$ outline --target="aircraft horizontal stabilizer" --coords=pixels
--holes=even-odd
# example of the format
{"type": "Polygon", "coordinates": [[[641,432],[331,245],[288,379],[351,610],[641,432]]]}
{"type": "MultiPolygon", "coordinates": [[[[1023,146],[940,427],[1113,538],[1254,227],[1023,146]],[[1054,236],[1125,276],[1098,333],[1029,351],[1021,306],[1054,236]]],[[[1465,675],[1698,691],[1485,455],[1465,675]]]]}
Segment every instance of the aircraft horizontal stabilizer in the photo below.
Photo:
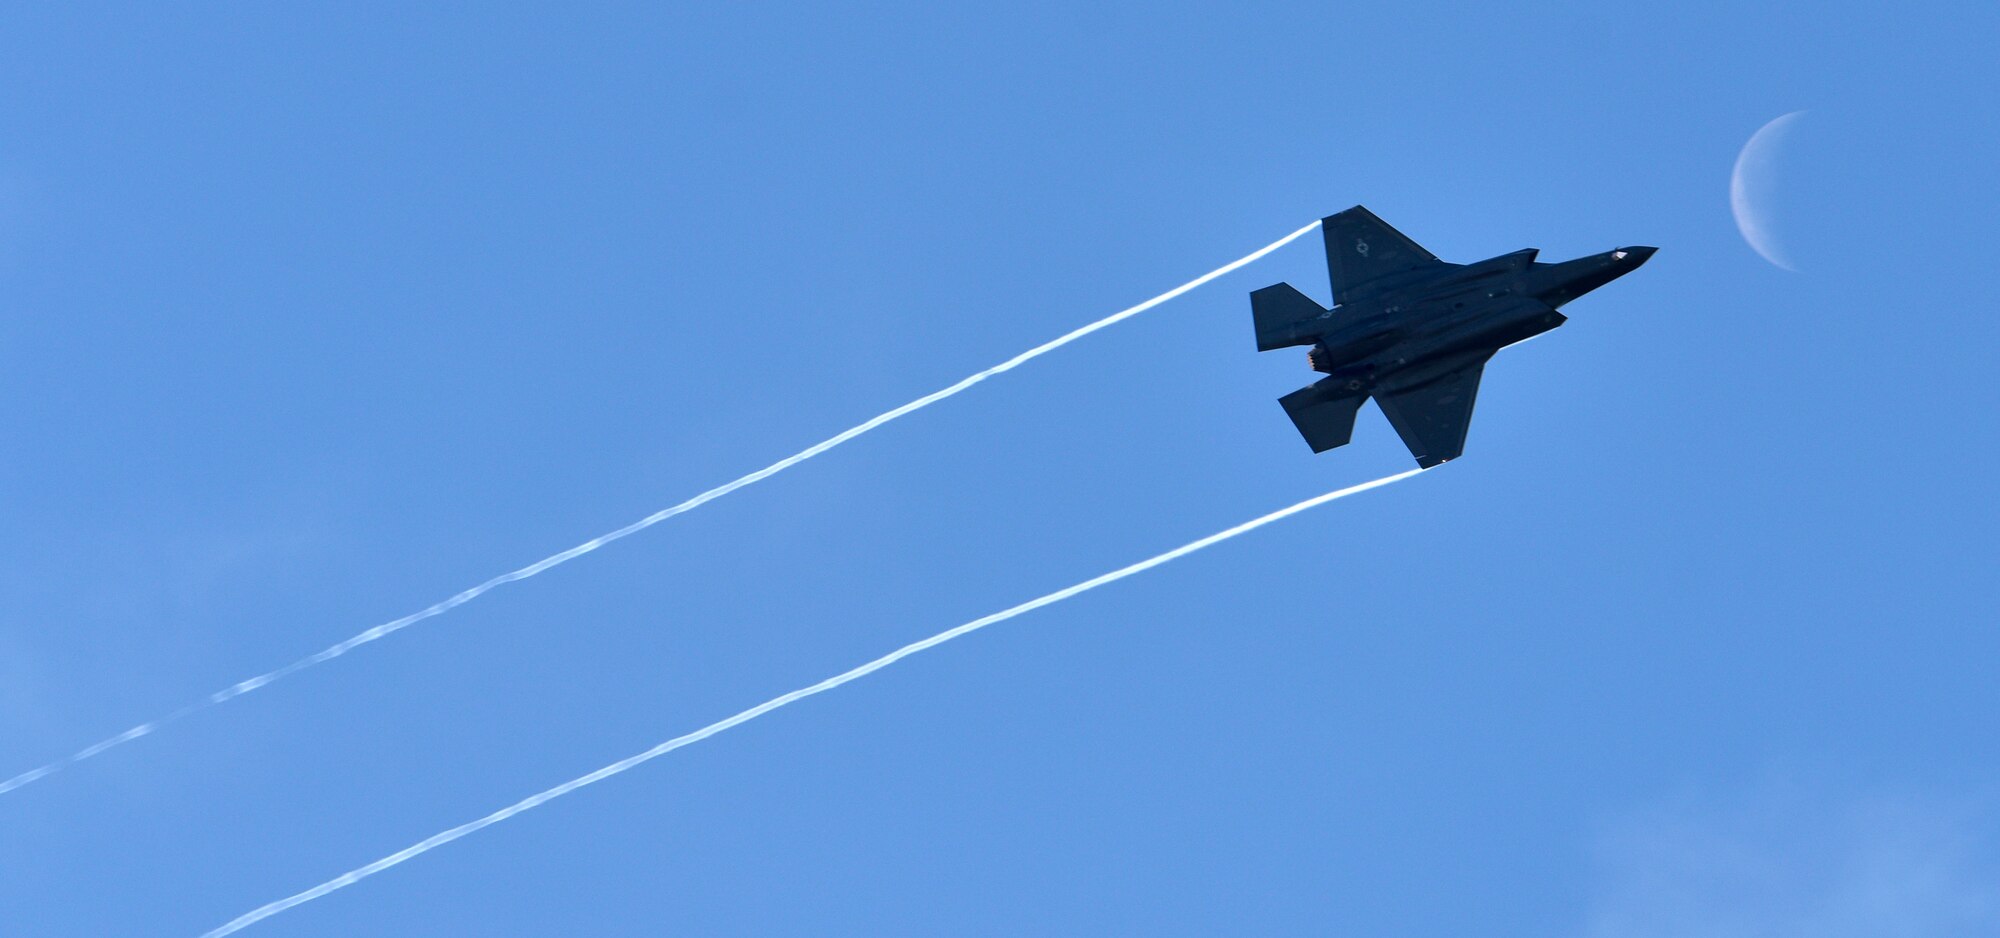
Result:
{"type": "Polygon", "coordinates": [[[1279,401],[1314,452],[1321,452],[1344,445],[1350,441],[1358,410],[1369,396],[1365,391],[1349,390],[1343,382],[1329,378],[1281,397],[1279,401]]]}
{"type": "Polygon", "coordinates": [[[1314,323],[1329,316],[1329,311],[1287,283],[1281,283],[1251,292],[1254,325],[1259,351],[1313,343],[1317,331],[1299,328],[1303,324],[1314,323]]]}

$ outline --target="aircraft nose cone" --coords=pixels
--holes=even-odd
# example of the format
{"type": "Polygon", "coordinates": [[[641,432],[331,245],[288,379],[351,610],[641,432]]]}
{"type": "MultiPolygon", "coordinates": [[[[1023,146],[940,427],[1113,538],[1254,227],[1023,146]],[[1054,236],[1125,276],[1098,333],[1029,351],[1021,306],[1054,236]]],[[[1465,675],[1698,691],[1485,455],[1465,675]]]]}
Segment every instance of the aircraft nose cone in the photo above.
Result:
{"type": "Polygon", "coordinates": [[[1622,262],[1632,268],[1638,267],[1647,260],[1657,251],[1657,247],[1647,246],[1631,246],[1620,248],[1613,252],[1614,259],[1622,262]]]}

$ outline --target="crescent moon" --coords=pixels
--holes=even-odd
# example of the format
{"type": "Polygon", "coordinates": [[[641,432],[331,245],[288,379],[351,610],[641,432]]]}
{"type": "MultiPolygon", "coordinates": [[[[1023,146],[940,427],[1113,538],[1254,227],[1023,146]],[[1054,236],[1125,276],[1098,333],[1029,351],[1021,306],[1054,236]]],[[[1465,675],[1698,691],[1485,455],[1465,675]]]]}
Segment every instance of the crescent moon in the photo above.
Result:
{"type": "Polygon", "coordinates": [[[1759,214],[1759,206],[1767,202],[1776,186],[1777,164],[1782,143],[1789,130],[1806,111],[1801,110],[1786,114],[1772,120],[1759,129],[1743,147],[1735,162],[1730,184],[1730,202],[1735,221],[1745,241],[1760,255],[1773,264],[1788,271],[1797,270],[1778,240],[1769,213],[1759,214]]]}

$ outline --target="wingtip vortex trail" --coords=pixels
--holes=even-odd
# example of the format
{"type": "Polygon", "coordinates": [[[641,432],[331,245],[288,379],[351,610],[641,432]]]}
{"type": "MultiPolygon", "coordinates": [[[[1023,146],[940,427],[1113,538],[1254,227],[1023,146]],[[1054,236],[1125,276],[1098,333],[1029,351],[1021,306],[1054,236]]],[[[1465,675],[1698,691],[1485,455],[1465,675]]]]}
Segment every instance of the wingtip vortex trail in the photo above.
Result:
{"type": "Polygon", "coordinates": [[[200,938],[224,938],[260,921],[319,898],[444,845],[584,787],[622,773],[682,747],[710,737],[792,703],[854,681],[909,656],[989,626],[1125,578],[1326,503],[1398,482],[1429,470],[1417,468],[1328,492],[1264,515],[1152,557],[954,627],[906,645],[876,659],[806,687],[802,687],[531,796],[479,818],[444,831],[294,895],[266,904],[204,934],[200,938]]]}
{"type": "Polygon", "coordinates": [[[466,590],[415,613],[373,627],[286,666],[238,682],[213,693],[171,715],[141,725],[87,747],[70,756],[20,774],[0,784],[1,796],[104,752],[155,732],[158,728],[194,712],[235,699],[305,669],[333,659],[468,602],[502,585],[523,580],[790,468],[894,420],[955,395],[985,380],[1104,328],[1144,312],[1255,261],[1320,227],[1316,220],[1255,251],[1152,298],[1081,327],[941,389],[883,413],[779,461],[627,525],[466,590]]]}

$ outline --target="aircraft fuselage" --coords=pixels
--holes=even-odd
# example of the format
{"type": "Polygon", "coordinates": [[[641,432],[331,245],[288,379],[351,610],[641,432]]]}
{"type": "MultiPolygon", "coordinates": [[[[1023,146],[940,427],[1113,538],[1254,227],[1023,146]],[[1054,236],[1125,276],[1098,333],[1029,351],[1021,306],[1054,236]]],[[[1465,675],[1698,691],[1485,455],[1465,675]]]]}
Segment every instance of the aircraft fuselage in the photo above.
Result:
{"type": "Polygon", "coordinates": [[[1473,264],[1457,265],[1435,278],[1419,278],[1399,289],[1391,285],[1377,296],[1355,299],[1328,311],[1324,330],[1315,334],[1310,361],[1314,370],[1337,376],[1350,376],[1367,382],[1412,365],[1483,349],[1494,350],[1526,340],[1563,324],[1567,318],[1554,311],[1565,303],[1640,265],[1653,248],[1624,248],[1563,263],[1536,263],[1537,249],[1529,248],[1473,264]],[[1531,297],[1547,308],[1507,302],[1511,297],[1531,297]]]}

